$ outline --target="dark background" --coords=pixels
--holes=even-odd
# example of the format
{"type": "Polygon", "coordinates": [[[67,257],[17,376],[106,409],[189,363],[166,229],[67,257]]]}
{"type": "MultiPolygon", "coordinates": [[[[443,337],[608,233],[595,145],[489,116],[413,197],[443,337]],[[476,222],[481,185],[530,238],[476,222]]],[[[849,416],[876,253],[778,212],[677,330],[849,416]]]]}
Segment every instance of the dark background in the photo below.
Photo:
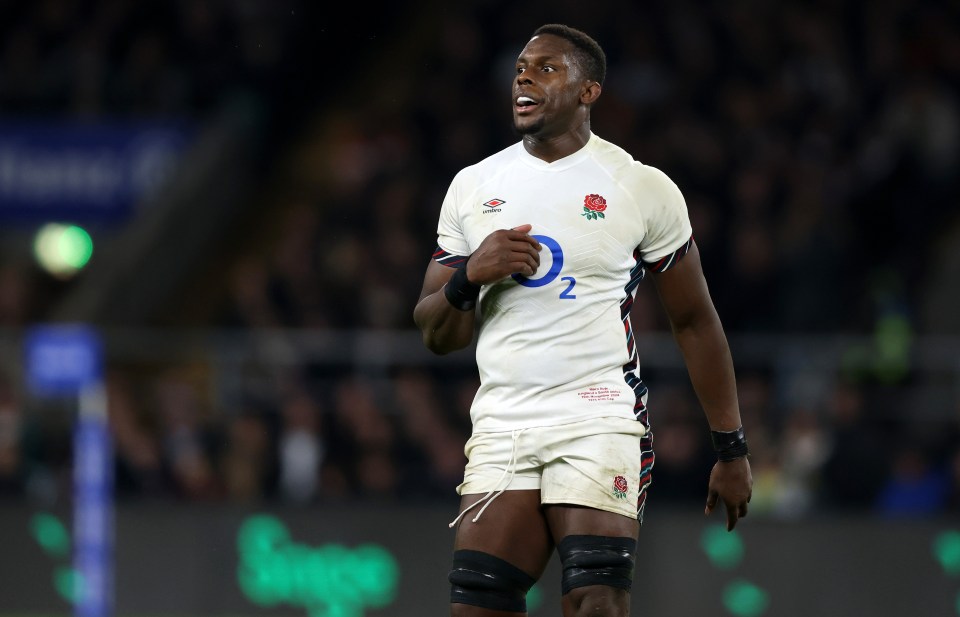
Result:
{"type": "MultiPolygon", "coordinates": [[[[825,522],[830,543],[843,542],[832,522],[855,519],[867,526],[929,524],[960,513],[960,185],[960,19],[956,3],[899,1],[556,3],[459,2],[346,4],[253,0],[238,1],[0,0],[0,155],[20,131],[48,131],[66,152],[75,130],[135,132],[158,123],[183,127],[187,145],[162,185],[113,212],[66,200],[15,212],[0,190],[0,503],[27,512],[70,511],[75,400],[40,396],[25,386],[23,336],[35,325],[86,322],[103,334],[109,427],[115,444],[115,494],[122,512],[152,503],[173,518],[179,508],[285,508],[308,513],[370,508],[388,525],[394,508],[453,508],[477,375],[470,350],[438,358],[425,351],[411,321],[444,192],[457,170],[511,144],[509,86],[515,57],[537,25],[566,22],[593,34],[608,52],[609,76],[593,115],[593,131],[670,175],[684,193],[714,300],[731,342],[756,484],[747,528],[775,529],[785,543],[825,522]],[[72,275],[51,275],[34,260],[32,241],[41,225],[53,221],[82,224],[94,240],[89,265],[72,275]]],[[[706,427],[652,288],[644,283],[631,314],[650,400],[657,459],[648,511],[699,512],[712,459],[706,427]]],[[[8,163],[0,156],[0,188],[18,180],[8,163]]],[[[433,543],[444,530],[397,528],[433,543]]],[[[865,555],[855,567],[881,567],[883,560],[865,555]]],[[[122,514],[123,525],[136,527],[137,514],[122,514]]],[[[654,548],[653,564],[670,558],[654,548]]]]}

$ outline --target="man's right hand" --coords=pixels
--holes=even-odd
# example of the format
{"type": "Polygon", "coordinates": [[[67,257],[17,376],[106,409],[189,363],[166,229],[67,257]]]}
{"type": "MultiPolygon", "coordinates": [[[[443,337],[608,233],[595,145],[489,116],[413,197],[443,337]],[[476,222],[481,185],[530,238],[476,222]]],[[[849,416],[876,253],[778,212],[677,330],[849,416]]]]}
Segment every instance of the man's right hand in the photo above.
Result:
{"type": "Polygon", "coordinates": [[[509,229],[497,230],[488,235],[471,255],[467,263],[467,277],[470,282],[480,285],[490,284],[517,273],[529,277],[535,274],[540,264],[540,243],[528,233],[533,229],[529,223],[509,229]]]}

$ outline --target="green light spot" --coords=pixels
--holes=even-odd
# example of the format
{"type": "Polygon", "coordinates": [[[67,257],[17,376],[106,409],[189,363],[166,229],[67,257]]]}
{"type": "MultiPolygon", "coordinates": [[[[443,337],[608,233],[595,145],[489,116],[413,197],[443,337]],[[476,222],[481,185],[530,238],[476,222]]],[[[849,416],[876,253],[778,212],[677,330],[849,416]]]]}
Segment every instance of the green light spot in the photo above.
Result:
{"type": "Polygon", "coordinates": [[[93,252],[93,241],[87,231],[76,225],[57,223],[47,223],[37,233],[34,240],[34,255],[40,265],[48,272],[56,276],[63,277],[71,276],[88,264],[93,252]]]}
{"type": "Polygon", "coordinates": [[[45,552],[53,556],[62,557],[68,555],[70,548],[70,537],[64,525],[55,516],[48,514],[38,514],[32,517],[30,525],[33,536],[45,552]]]}
{"type": "Polygon", "coordinates": [[[933,545],[933,552],[936,559],[941,565],[946,573],[950,575],[960,575],[960,531],[952,530],[941,532],[934,540],[933,545]]]}
{"type": "Polygon", "coordinates": [[[58,567],[54,574],[54,579],[55,587],[60,596],[72,604],[75,604],[82,595],[84,584],[82,576],[74,569],[69,567],[58,567]]]}
{"type": "Polygon", "coordinates": [[[725,589],[723,595],[723,602],[728,611],[739,617],[757,617],[763,614],[769,605],[769,596],[764,590],[749,582],[742,580],[731,582],[725,589]]]}
{"type": "Polygon", "coordinates": [[[79,269],[85,266],[88,262],[92,255],[93,249],[93,243],[89,234],[81,227],[74,225],[68,225],[63,230],[60,236],[58,243],[59,252],[64,263],[70,267],[79,269]]]}
{"type": "Polygon", "coordinates": [[[960,592],[958,592],[955,606],[957,614],[960,615],[960,592]]]}
{"type": "Polygon", "coordinates": [[[723,569],[729,569],[740,563],[744,554],[744,544],[736,531],[727,532],[725,526],[717,524],[706,527],[701,536],[701,547],[715,567],[723,569]]]}

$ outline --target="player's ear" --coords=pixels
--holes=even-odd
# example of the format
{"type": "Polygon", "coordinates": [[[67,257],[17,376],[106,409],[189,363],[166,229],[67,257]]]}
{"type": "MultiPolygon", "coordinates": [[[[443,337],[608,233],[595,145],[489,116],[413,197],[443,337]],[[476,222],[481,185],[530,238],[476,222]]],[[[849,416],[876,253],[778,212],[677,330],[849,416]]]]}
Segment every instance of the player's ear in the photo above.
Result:
{"type": "Polygon", "coordinates": [[[591,105],[599,98],[603,87],[596,81],[589,80],[584,82],[583,86],[581,90],[580,99],[582,104],[591,105]]]}

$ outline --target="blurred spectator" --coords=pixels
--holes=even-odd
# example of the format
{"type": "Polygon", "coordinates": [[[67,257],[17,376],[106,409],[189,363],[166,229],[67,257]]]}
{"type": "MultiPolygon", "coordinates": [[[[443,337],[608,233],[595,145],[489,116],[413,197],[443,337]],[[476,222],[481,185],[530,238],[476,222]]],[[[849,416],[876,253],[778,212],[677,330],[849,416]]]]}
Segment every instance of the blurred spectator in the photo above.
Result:
{"type": "Polygon", "coordinates": [[[296,2],[288,0],[227,3],[204,0],[186,0],[176,3],[147,0],[136,2],[98,2],[88,3],[49,0],[35,4],[0,7],[0,29],[5,43],[0,50],[0,107],[8,113],[71,115],[86,118],[109,114],[182,116],[205,112],[240,91],[267,87],[258,81],[265,72],[276,68],[288,50],[282,33],[295,25],[288,17],[296,2]]]}
{"type": "Polygon", "coordinates": [[[266,264],[256,257],[247,256],[238,260],[232,267],[229,278],[230,303],[222,318],[222,324],[229,327],[249,329],[273,329],[283,327],[285,320],[282,316],[285,302],[273,296],[274,290],[272,275],[266,264]]]}
{"type": "Polygon", "coordinates": [[[829,430],[829,453],[823,466],[820,496],[824,504],[830,508],[865,511],[873,507],[891,466],[889,442],[892,436],[886,434],[882,427],[867,416],[865,396],[861,388],[841,381],[836,386],[827,403],[829,430]]]}
{"type": "Polygon", "coordinates": [[[272,493],[271,487],[273,472],[273,455],[272,446],[273,440],[266,422],[260,414],[254,411],[243,411],[225,420],[226,426],[225,441],[219,463],[226,499],[242,503],[254,503],[262,501],[272,493]]]}
{"type": "Polygon", "coordinates": [[[200,400],[196,386],[188,376],[179,371],[173,371],[158,380],[154,387],[155,402],[160,424],[160,434],[166,471],[176,496],[191,500],[208,500],[222,497],[223,483],[218,479],[214,465],[214,450],[216,442],[200,400]]]}
{"type": "Polygon", "coordinates": [[[336,451],[331,453],[346,471],[350,491],[357,496],[369,498],[399,498],[402,479],[395,463],[398,446],[397,431],[393,421],[380,406],[372,383],[357,379],[346,379],[337,384],[334,403],[334,419],[337,424],[339,437],[335,440],[336,451]]]}
{"type": "Polygon", "coordinates": [[[769,332],[776,328],[778,323],[777,302],[778,277],[775,268],[775,242],[767,227],[759,222],[744,221],[735,228],[729,237],[731,272],[721,284],[718,296],[722,313],[733,332],[740,332],[756,330],[769,332]]]}
{"type": "Polygon", "coordinates": [[[284,326],[315,328],[329,327],[333,321],[326,311],[324,289],[319,285],[317,266],[321,249],[315,242],[321,222],[320,213],[317,208],[305,203],[297,203],[286,210],[283,214],[277,237],[282,239],[276,244],[273,257],[275,292],[271,297],[283,301],[284,326]]]}
{"type": "Polygon", "coordinates": [[[453,495],[456,487],[463,479],[463,468],[466,463],[464,448],[467,437],[455,418],[469,412],[469,404],[466,412],[451,410],[451,403],[442,398],[436,382],[428,373],[422,371],[406,370],[394,377],[396,404],[406,439],[414,451],[409,454],[410,480],[407,486],[408,496],[425,497],[440,497],[453,495]]]}
{"type": "Polygon", "coordinates": [[[781,442],[780,471],[774,512],[780,516],[790,518],[801,518],[813,509],[817,502],[817,496],[820,486],[823,465],[829,454],[829,445],[827,435],[816,412],[802,407],[791,410],[780,438],[781,442]]]}
{"type": "Polygon", "coordinates": [[[310,503],[318,497],[323,483],[321,473],[326,457],[326,448],[323,430],[324,420],[320,407],[312,397],[303,392],[298,392],[284,401],[281,411],[281,426],[278,440],[279,482],[280,495],[283,500],[295,503],[310,503]]]}
{"type": "Polygon", "coordinates": [[[892,473],[881,490],[876,503],[876,510],[881,516],[892,517],[913,517],[933,515],[944,511],[949,499],[951,484],[950,470],[937,465],[919,446],[908,444],[896,449],[893,454],[892,473]]]}
{"type": "Polygon", "coordinates": [[[23,410],[12,383],[4,376],[0,374],[0,498],[24,496],[26,486],[26,470],[22,451],[23,427],[23,410]]]}
{"type": "Polygon", "coordinates": [[[115,464],[115,486],[119,497],[146,497],[164,495],[167,489],[164,483],[162,456],[157,438],[157,428],[143,418],[143,409],[137,406],[138,396],[131,381],[125,376],[115,372],[106,377],[108,421],[114,444],[115,464]]]}
{"type": "Polygon", "coordinates": [[[666,381],[658,381],[658,386],[652,391],[649,402],[654,449],[656,458],[650,490],[655,499],[667,501],[696,501],[706,497],[705,481],[716,458],[710,444],[707,426],[692,393],[687,389],[666,381]]]}
{"type": "Polygon", "coordinates": [[[766,515],[777,512],[780,501],[780,490],[782,479],[784,454],[782,450],[783,446],[779,439],[779,424],[773,398],[774,387],[769,376],[765,372],[753,370],[739,370],[738,375],[738,396],[743,424],[746,433],[750,435],[748,443],[751,451],[751,464],[754,480],[753,496],[751,502],[751,511],[757,514],[766,515]]]}
{"type": "Polygon", "coordinates": [[[32,282],[27,274],[27,267],[21,264],[6,264],[0,263],[0,327],[17,327],[26,325],[32,318],[33,303],[32,282]]]}

